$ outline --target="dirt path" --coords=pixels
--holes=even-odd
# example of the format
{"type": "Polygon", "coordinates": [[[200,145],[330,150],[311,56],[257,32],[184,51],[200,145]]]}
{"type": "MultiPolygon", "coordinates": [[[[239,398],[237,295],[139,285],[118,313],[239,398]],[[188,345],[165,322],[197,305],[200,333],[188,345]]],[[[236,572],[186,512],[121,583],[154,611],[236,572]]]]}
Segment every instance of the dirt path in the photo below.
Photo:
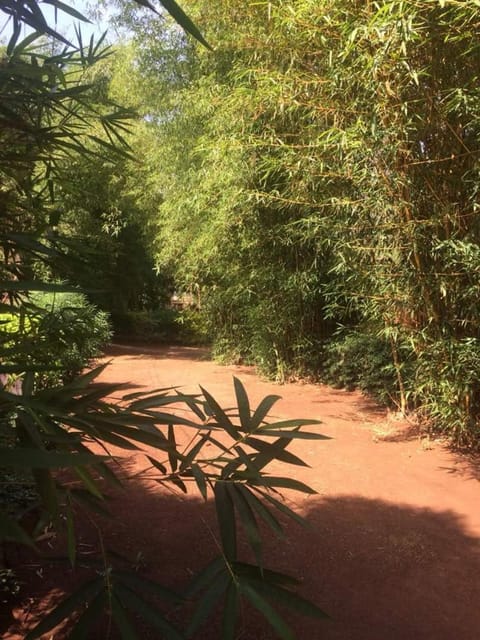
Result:
{"type": "MultiPolygon", "coordinates": [[[[306,530],[293,523],[288,526],[286,542],[272,541],[269,566],[302,577],[302,592],[328,612],[332,620],[322,623],[297,618],[291,619],[299,639],[326,640],[473,640],[480,637],[480,485],[475,464],[411,433],[408,425],[391,419],[359,394],[308,384],[275,385],[260,380],[249,367],[223,367],[210,362],[204,350],[191,348],[145,349],[138,347],[116,347],[111,350],[112,364],[104,375],[104,380],[130,382],[141,387],[183,386],[192,391],[200,383],[227,406],[232,404],[232,375],[240,377],[254,403],[271,392],[282,396],[273,413],[280,418],[309,417],[322,420],[319,431],[333,438],[329,441],[297,441],[292,450],[312,466],[307,469],[294,467],[295,477],[311,485],[319,494],[313,497],[289,496],[296,509],[310,520],[311,528],[306,530]]],[[[146,486],[138,486],[112,504],[118,518],[110,536],[119,549],[140,558],[152,573],[180,584],[214,554],[208,515],[211,510],[195,498],[179,501],[146,486]],[[180,569],[177,557],[183,557],[180,569]]],[[[255,620],[246,621],[241,640],[270,640],[275,635],[255,620]]],[[[33,618],[27,616],[25,606],[16,612],[17,621],[4,638],[18,640],[33,618]]],[[[32,588],[39,595],[29,603],[31,609],[48,600],[47,582],[39,583],[33,575],[32,588]]],[[[218,631],[211,627],[201,634],[202,640],[219,640],[218,631]]],[[[139,468],[144,462],[132,460],[132,469],[139,468]]]]}

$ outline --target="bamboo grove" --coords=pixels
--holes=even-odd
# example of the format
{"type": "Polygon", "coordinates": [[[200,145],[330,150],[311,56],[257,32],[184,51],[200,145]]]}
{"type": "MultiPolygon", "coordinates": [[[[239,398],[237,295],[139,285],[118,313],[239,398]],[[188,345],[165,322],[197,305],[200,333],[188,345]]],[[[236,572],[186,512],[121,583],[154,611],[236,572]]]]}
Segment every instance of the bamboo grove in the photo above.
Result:
{"type": "Polygon", "coordinates": [[[230,0],[215,5],[201,0],[184,4],[215,50],[196,49],[174,31],[153,48],[151,33],[131,18],[137,74],[143,78],[145,111],[155,141],[149,153],[163,198],[158,215],[157,258],[160,269],[172,269],[178,285],[201,296],[201,308],[218,357],[249,360],[276,378],[313,374],[331,382],[361,386],[402,410],[413,409],[461,446],[478,443],[480,408],[480,261],[478,204],[480,119],[480,3],[428,0],[357,1],[353,0],[278,0],[252,3],[230,0]]]}

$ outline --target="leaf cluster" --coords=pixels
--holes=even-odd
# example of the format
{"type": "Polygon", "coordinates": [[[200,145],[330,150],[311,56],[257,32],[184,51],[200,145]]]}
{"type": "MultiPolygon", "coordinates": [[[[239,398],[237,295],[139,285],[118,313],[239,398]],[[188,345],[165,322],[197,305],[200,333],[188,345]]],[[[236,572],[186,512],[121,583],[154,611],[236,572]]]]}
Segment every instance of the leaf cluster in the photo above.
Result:
{"type": "MultiPolygon", "coordinates": [[[[168,118],[156,124],[162,149],[155,155],[164,180],[164,202],[160,208],[159,263],[173,268],[181,287],[199,286],[218,355],[253,362],[278,379],[305,373],[322,374],[321,353],[341,328],[368,336],[373,346],[378,336],[389,346],[388,366],[393,373],[384,394],[404,410],[422,407],[440,429],[448,431],[450,409],[461,389],[449,357],[459,343],[473,345],[478,338],[478,230],[477,218],[479,130],[478,97],[478,39],[480,16],[477,3],[396,0],[361,4],[343,0],[260,3],[251,6],[235,0],[217,11],[204,2],[192,2],[192,10],[208,39],[215,40],[215,52],[193,54],[178,43],[177,63],[185,54],[193,58],[198,75],[187,85],[171,84],[176,96],[168,118]],[[442,381],[425,370],[424,362],[441,360],[442,381]],[[213,72],[204,62],[213,57],[213,72]]],[[[451,431],[456,443],[476,445],[478,407],[474,385],[462,405],[463,427],[451,431]]],[[[467,380],[476,368],[474,355],[464,372],[467,380]]],[[[374,364],[375,346],[366,356],[374,364]]],[[[361,364],[353,377],[363,378],[361,364]]],[[[162,80],[168,84],[169,76],[166,68],[162,80]]]]}

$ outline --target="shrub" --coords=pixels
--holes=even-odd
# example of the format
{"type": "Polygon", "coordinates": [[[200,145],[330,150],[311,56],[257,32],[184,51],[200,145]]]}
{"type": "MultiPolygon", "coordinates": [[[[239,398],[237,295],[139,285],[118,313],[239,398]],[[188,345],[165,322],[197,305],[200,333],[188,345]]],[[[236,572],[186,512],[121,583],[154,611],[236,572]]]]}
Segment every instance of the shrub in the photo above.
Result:
{"type": "Polygon", "coordinates": [[[420,412],[429,419],[435,431],[445,434],[458,445],[479,448],[480,437],[480,339],[465,338],[460,340],[439,340],[425,345],[424,351],[419,354],[414,389],[417,396],[421,401],[420,412]]]}
{"type": "Polygon", "coordinates": [[[372,335],[354,332],[347,334],[330,343],[324,347],[324,358],[322,376],[323,380],[340,388],[344,387],[349,390],[357,389],[370,394],[378,400],[389,405],[399,394],[397,374],[392,358],[391,347],[386,339],[372,335]]]}
{"type": "Polygon", "coordinates": [[[41,292],[32,294],[31,299],[36,308],[32,320],[34,339],[31,349],[30,357],[33,365],[53,366],[43,377],[43,382],[61,379],[70,379],[81,371],[88,363],[101,354],[102,348],[111,340],[111,329],[108,314],[99,310],[89,302],[84,294],[67,292],[46,293],[41,292]]]}

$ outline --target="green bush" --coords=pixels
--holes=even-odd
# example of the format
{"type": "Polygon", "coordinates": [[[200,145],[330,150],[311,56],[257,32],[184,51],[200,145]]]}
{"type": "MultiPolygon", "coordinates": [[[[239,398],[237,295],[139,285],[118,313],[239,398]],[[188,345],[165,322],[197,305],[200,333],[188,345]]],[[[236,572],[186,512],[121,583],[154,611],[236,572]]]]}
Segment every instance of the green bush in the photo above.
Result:
{"type": "Polygon", "coordinates": [[[199,310],[194,308],[185,308],[179,312],[175,320],[178,328],[178,333],[179,339],[182,344],[193,345],[207,345],[211,343],[211,334],[209,330],[208,324],[203,313],[199,310]]]}
{"type": "Polygon", "coordinates": [[[349,390],[358,389],[371,395],[383,403],[390,404],[399,397],[398,379],[397,372],[393,363],[391,347],[387,340],[377,336],[358,333],[350,333],[324,346],[324,360],[322,369],[322,379],[326,382],[340,388],[345,388],[349,390]]]}
{"type": "Polygon", "coordinates": [[[44,382],[71,378],[77,374],[90,362],[101,354],[103,348],[111,339],[111,328],[108,314],[99,310],[89,302],[83,293],[62,292],[50,293],[39,292],[31,295],[31,301],[36,307],[32,319],[34,339],[31,346],[30,358],[33,365],[54,366],[43,376],[44,382]]]}
{"type": "Polygon", "coordinates": [[[439,340],[425,345],[423,352],[419,354],[414,385],[414,389],[421,402],[420,411],[431,423],[436,432],[445,434],[460,446],[479,448],[480,436],[480,339],[465,338],[457,341],[451,339],[439,340]]]}
{"type": "Polygon", "coordinates": [[[130,311],[111,314],[115,337],[120,340],[126,340],[139,342],[181,344],[208,344],[208,335],[202,315],[197,310],[187,309],[180,311],[167,307],[161,307],[153,311],[130,311]]]}

